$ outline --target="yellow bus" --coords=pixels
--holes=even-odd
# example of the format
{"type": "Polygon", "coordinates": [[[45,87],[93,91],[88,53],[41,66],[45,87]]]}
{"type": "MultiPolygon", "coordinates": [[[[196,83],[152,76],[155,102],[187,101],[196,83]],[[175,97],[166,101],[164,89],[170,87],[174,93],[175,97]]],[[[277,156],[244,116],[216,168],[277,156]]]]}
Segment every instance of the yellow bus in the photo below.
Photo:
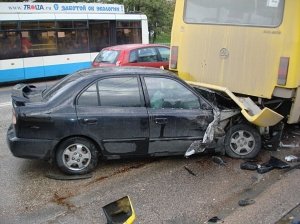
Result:
{"type": "Polygon", "coordinates": [[[300,6],[300,0],[177,0],[172,28],[170,68],[177,72],[179,76],[192,84],[226,92],[241,108],[242,113],[250,122],[263,127],[275,125],[285,116],[287,123],[298,123],[300,116],[300,6]]]}

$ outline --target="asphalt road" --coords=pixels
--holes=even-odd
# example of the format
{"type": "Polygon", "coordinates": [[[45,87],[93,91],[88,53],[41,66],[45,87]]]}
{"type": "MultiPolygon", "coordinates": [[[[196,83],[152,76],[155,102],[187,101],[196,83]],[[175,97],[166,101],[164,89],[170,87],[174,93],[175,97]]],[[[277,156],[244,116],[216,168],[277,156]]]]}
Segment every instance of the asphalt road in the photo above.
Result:
{"type": "MultiPolygon", "coordinates": [[[[222,156],[226,162],[226,166],[221,166],[213,162],[210,154],[198,155],[188,159],[181,157],[169,157],[150,159],[112,161],[102,161],[91,178],[82,180],[64,181],[49,179],[45,175],[60,172],[48,162],[22,159],[13,157],[6,144],[6,131],[11,121],[10,87],[0,87],[0,94],[0,189],[1,193],[0,202],[0,223],[105,223],[104,215],[101,208],[108,203],[126,195],[131,197],[137,216],[137,223],[206,223],[211,218],[216,216],[228,223],[275,223],[300,203],[299,170],[274,170],[265,174],[259,174],[254,171],[246,171],[240,169],[241,160],[232,159],[222,156]],[[238,200],[246,198],[254,199],[257,203],[244,207],[238,207],[238,200]],[[190,174],[185,167],[191,170],[195,175],[190,174]]],[[[271,154],[281,159],[291,154],[300,156],[300,148],[288,148],[273,152],[263,150],[257,159],[260,163],[268,160],[271,154]]],[[[299,137],[290,133],[286,142],[299,142],[299,137]]]]}

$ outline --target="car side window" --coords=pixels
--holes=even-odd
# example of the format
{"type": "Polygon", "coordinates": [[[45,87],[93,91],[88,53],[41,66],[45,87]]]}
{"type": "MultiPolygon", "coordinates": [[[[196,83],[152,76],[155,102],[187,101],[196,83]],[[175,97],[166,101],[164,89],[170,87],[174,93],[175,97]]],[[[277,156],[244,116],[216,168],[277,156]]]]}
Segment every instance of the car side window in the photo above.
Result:
{"type": "Polygon", "coordinates": [[[155,48],[148,47],[146,48],[142,48],[137,50],[138,52],[138,61],[141,62],[157,62],[158,60],[157,52],[156,52],[155,48]]]}
{"type": "Polygon", "coordinates": [[[109,78],[101,80],[98,83],[98,87],[100,99],[100,106],[121,107],[141,107],[141,101],[137,77],[112,77],[114,78],[109,78]]]}
{"type": "Polygon", "coordinates": [[[77,105],[82,106],[99,106],[98,98],[97,93],[97,89],[96,84],[94,84],[91,86],[82,93],[78,99],[77,104],[77,105]]]}
{"type": "Polygon", "coordinates": [[[160,77],[146,77],[144,78],[146,85],[150,101],[150,107],[156,109],[166,108],[189,109],[199,109],[200,105],[199,98],[192,92],[180,83],[174,80],[166,78],[160,77]]]}
{"type": "Polygon", "coordinates": [[[129,61],[130,63],[134,63],[138,61],[137,51],[135,50],[134,50],[130,52],[129,61]]]}
{"type": "Polygon", "coordinates": [[[157,47],[158,50],[162,61],[169,61],[170,49],[165,47],[157,47]]]}

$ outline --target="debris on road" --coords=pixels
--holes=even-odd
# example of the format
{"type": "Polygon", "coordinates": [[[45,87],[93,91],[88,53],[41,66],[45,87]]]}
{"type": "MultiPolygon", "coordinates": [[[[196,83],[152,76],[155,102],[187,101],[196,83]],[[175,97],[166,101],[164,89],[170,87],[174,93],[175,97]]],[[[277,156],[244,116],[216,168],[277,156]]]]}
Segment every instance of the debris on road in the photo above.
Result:
{"type": "Polygon", "coordinates": [[[135,212],[129,196],[126,196],[122,198],[108,204],[103,207],[102,208],[108,223],[124,223],[133,224],[136,218],[135,212]]]}
{"type": "Polygon", "coordinates": [[[186,166],[184,166],[185,170],[187,170],[189,174],[194,175],[192,176],[197,176],[193,171],[186,166]]]}
{"type": "Polygon", "coordinates": [[[255,203],[255,200],[247,198],[245,199],[243,199],[238,202],[238,205],[241,206],[245,206],[250,205],[255,203]]]}
{"type": "Polygon", "coordinates": [[[300,158],[296,156],[292,155],[289,155],[285,157],[285,160],[288,162],[299,162],[300,160],[300,158]]]}
{"type": "Polygon", "coordinates": [[[216,216],[213,217],[208,220],[208,223],[218,223],[216,222],[221,221],[221,219],[216,216]]]}
{"type": "Polygon", "coordinates": [[[273,167],[278,169],[282,169],[289,168],[290,166],[290,165],[283,161],[275,157],[271,156],[271,157],[267,164],[273,167]]]}
{"type": "Polygon", "coordinates": [[[275,157],[271,156],[268,162],[261,164],[257,164],[253,162],[248,161],[240,164],[240,168],[246,170],[257,170],[258,173],[262,174],[270,171],[274,169],[275,168],[279,169],[283,169],[290,168],[290,165],[283,161],[275,157]]]}
{"type": "Polygon", "coordinates": [[[257,170],[258,166],[256,163],[248,161],[245,162],[240,164],[240,168],[246,170],[257,170]]]}
{"type": "Polygon", "coordinates": [[[268,172],[274,169],[274,167],[272,167],[272,166],[268,164],[263,164],[265,165],[258,165],[257,171],[259,174],[263,174],[268,172]]]}
{"type": "Polygon", "coordinates": [[[282,142],[280,142],[279,145],[280,148],[298,148],[299,146],[298,142],[297,144],[295,143],[289,144],[285,144],[282,142]]]}
{"type": "Polygon", "coordinates": [[[226,161],[224,161],[221,157],[213,156],[212,159],[212,161],[216,163],[217,164],[221,165],[222,166],[226,166],[226,161]]]}

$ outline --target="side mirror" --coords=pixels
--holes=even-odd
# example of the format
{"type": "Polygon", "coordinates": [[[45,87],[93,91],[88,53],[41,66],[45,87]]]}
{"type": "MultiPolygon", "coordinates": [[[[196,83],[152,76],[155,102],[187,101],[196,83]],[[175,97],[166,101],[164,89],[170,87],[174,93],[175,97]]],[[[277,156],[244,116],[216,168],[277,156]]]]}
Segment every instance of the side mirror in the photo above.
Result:
{"type": "Polygon", "coordinates": [[[106,217],[107,221],[107,224],[133,224],[136,217],[136,216],[129,197],[127,196],[126,196],[122,198],[111,203],[107,205],[106,205],[102,208],[106,217]]]}

